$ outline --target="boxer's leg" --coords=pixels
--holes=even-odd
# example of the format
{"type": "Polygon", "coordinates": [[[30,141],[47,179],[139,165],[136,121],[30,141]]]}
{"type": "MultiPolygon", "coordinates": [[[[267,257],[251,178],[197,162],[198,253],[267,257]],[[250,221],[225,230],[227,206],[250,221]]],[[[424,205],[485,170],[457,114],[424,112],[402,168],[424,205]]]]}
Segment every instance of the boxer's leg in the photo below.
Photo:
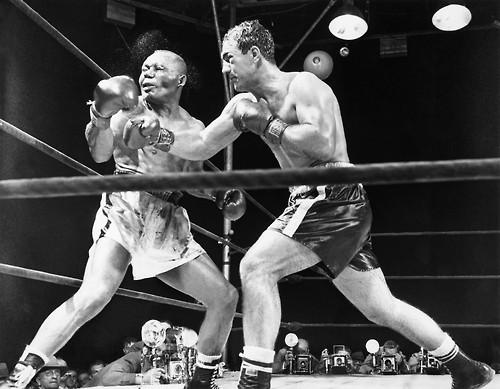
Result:
{"type": "Polygon", "coordinates": [[[23,389],[46,361],[45,358],[51,356],[64,346],[67,342],[80,327],[99,313],[110,300],[119,286],[125,274],[129,261],[129,254],[123,247],[111,239],[103,237],[96,244],[94,254],[90,257],[86,267],[83,283],[75,294],[51,313],[45,320],[18,363],[10,377],[11,386],[23,389]]]}
{"type": "Polygon", "coordinates": [[[413,342],[429,351],[444,362],[451,372],[453,380],[453,389],[467,389],[480,388],[492,379],[494,372],[489,366],[472,360],[465,356],[451,338],[443,332],[436,322],[426,314],[418,309],[394,297],[387,286],[384,276],[380,268],[368,271],[358,271],[348,267],[333,281],[336,287],[370,320],[379,325],[388,327],[400,333],[413,342]]]}
{"type": "Polygon", "coordinates": [[[320,259],[309,249],[292,239],[274,230],[266,230],[249,250],[241,262],[240,269],[243,297],[243,323],[245,344],[239,384],[238,388],[269,388],[274,354],[274,345],[279,329],[281,317],[281,307],[277,284],[280,279],[290,274],[306,269],[318,263],[320,259]]]}
{"type": "Polygon", "coordinates": [[[220,359],[222,350],[230,333],[238,299],[238,292],[223,276],[217,267],[206,254],[202,254],[198,258],[157,276],[161,280],[167,284],[193,297],[204,304],[207,310],[199,332],[199,337],[197,345],[198,355],[193,380],[187,384],[187,388],[216,388],[213,382],[215,370],[220,359]]]}

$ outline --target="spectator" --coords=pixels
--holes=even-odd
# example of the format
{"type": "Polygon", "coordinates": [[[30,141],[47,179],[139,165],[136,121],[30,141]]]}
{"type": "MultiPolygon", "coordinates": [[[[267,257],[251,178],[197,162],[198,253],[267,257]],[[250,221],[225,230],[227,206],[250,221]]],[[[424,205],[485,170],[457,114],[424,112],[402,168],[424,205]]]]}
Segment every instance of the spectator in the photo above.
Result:
{"type": "Polygon", "coordinates": [[[101,370],[105,367],[105,363],[103,361],[99,360],[96,361],[90,365],[89,370],[90,379],[91,379],[101,370]]]}
{"type": "Polygon", "coordinates": [[[32,380],[32,383],[37,385],[36,386],[41,389],[59,389],[61,383],[61,379],[62,375],[66,372],[67,366],[66,362],[64,360],[54,357],[52,357],[37,373],[32,380]]]}
{"type": "Polygon", "coordinates": [[[362,351],[355,351],[357,352],[353,352],[351,356],[352,364],[351,374],[355,374],[360,373],[360,368],[362,365],[365,359],[364,355],[362,351]]]}
{"type": "Polygon", "coordinates": [[[66,373],[62,376],[61,381],[61,385],[60,385],[62,389],[75,389],[79,387],[78,384],[77,374],[76,370],[71,369],[66,371],[66,373]]]}
{"type": "Polygon", "coordinates": [[[80,371],[77,377],[78,383],[78,387],[83,387],[88,383],[90,379],[90,373],[89,375],[88,371],[80,371]]]}
{"type": "Polygon", "coordinates": [[[120,358],[112,362],[103,368],[87,383],[86,387],[101,386],[136,385],[159,383],[161,376],[165,375],[165,370],[161,368],[151,368],[141,375],[141,356],[144,345],[142,342],[137,342],[131,347],[131,351],[120,358]]]}
{"type": "Polygon", "coordinates": [[[133,345],[139,341],[136,338],[132,337],[126,337],[123,342],[123,346],[122,351],[123,349],[123,354],[126,354],[132,351],[133,351],[133,345]]]}
{"type": "Polygon", "coordinates": [[[312,371],[317,371],[320,365],[319,360],[310,353],[309,348],[309,342],[305,339],[299,338],[296,346],[292,348],[286,347],[281,348],[275,355],[273,364],[272,373],[289,373],[290,369],[295,357],[298,355],[311,355],[311,367],[312,371]]]}
{"type": "Polygon", "coordinates": [[[395,341],[391,340],[387,340],[381,348],[374,354],[375,358],[370,353],[365,359],[365,360],[359,369],[359,372],[363,374],[377,374],[381,373],[381,367],[382,357],[387,356],[394,356],[396,364],[396,372],[399,374],[408,374],[409,372],[408,364],[404,355],[400,350],[398,345],[395,341]]]}

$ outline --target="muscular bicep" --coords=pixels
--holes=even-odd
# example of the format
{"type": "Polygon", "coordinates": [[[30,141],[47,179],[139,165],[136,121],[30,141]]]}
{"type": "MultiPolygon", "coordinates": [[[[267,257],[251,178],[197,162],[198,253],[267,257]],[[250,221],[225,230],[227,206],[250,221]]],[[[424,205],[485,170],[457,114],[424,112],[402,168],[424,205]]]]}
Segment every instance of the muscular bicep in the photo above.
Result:
{"type": "Polygon", "coordinates": [[[297,119],[299,123],[309,125],[313,127],[321,133],[330,132],[334,125],[333,104],[334,95],[330,88],[325,84],[319,80],[315,79],[300,81],[294,88],[294,95],[297,119]]]}
{"type": "Polygon", "coordinates": [[[302,78],[294,82],[291,91],[294,103],[297,124],[289,126],[284,134],[283,143],[290,148],[295,150],[315,157],[322,150],[318,150],[318,145],[323,145],[326,149],[330,144],[331,136],[334,132],[333,108],[331,106],[331,98],[333,94],[329,95],[321,83],[318,79],[309,79],[313,76],[296,76],[302,78]]]}

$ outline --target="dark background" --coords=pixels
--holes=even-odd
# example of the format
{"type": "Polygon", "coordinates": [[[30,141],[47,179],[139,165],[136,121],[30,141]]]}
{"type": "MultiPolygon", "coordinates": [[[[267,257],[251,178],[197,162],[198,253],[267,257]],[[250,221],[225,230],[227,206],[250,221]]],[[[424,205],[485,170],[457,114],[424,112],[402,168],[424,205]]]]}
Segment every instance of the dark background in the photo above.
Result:
{"type": "MultiPolygon", "coordinates": [[[[461,31],[441,34],[431,26],[432,1],[371,1],[369,12],[371,28],[364,38],[349,44],[351,54],[343,59],[337,52],[343,43],[329,35],[326,17],[287,64],[284,70],[300,70],[306,54],[315,49],[326,50],[334,59],[334,71],[326,81],[333,89],[341,105],[351,161],[359,163],[499,157],[499,136],[500,78],[498,8],[496,1],[475,1],[472,25],[461,31]],[[380,58],[378,34],[407,34],[408,55],[396,58],[380,58]]],[[[100,78],[6,0],[0,0],[0,117],[101,173],[106,175],[113,171],[113,162],[97,165],[91,160],[83,134],[88,118],[86,103],[100,78]]],[[[105,21],[105,1],[90,0],[32,0],[26,2],[106,70],[114,74],[123,74],[128,56],[127,48],[142,32],[159,28],[200,71],[201,88],[185,92],[183,107],[207,124],[215,118],[225,103],[215,34],[212,30],[137,8],[135,28],[118,27],[105,21]]],[[[72,198],[0,201],[0,262],[81,279],[91,241],[91,228],[99,199],[98,195],[72,198]]],[[[496,181],[473,181],[447,184],[368,186],[374,213],[373,232],[499,229],[499,187],[496,181]]],[[[374,238],[374,246],[386,275],[500,275],[498,234],[474,236],[457,236],[374,238]]],[[[94,359],[113,360],[121,354],[121,340],[126,336],[140,337],[141,324],[154,317],[198,329],[203,313],[116,296],[102,312],[79,331],[59,353],[73,367],[87,367],[94,359]]],[[[388,280],[395,295],[421,308],[442,324],[500,324],[500,288],[498,280],[388,280]]],[[[0,359],[12,366],[45,317],[76,290],[72,288],[0,274],[0,359]]],[[[306,281],[280,284],[284,321],[310,323],[368,323],[327,281],[306,281]]],[[[293,1],[263,6],[262,2],[242,2],[237,21],[256,16],[275,34],[278,64],[325,7],[326,1],[293,1]]],[[[0,179],[78,175],[74,171],[4,133],[0,133],[0,179]]],[[[368,338],[397,340],[407,356],[419,348],[386,328],[334,328],[328,326],[298,329],[297,335],[309,339],[314,354],[333,344],[348,344],[354,351],[363,349],[368,338]]],[[[473,356],[488,362],[499,361],[500,329],[445,328],[473,356]]],[[[276,168],[273,156],[255,136],[244,135],[234,145],[234,169],[276,168]]],[[[271,220],[251,205],[245,217],[234,224],[234,242],[244,248],[252,244],[271,220]]],[[[185,199],[192,221],[220,235],[223,220],[213,204],[197,199],[185,199]]],[[[155,280],[133,281],[129,272],[121,286],[178,299],[193,301],[155,280]]],[[[209,0],[167,2],[172,9],[212,24],[209,0]]],[[[286,204],[287,190],[264,190],[251,192],[272,213],[279,214],[286,204]]],[[[242,345],[242,331],[234,330],[229,341],[229,361],[232,369],[238,369],[238,354],[242,345]]],[[[221,267],[221,246],[197,234],[195,237],[221,267]]],[[[229,23],[226,1],[217,1],[222,27],[229,23]]],[[[240,254],[232,255],[232,282],[239,287],[237,270],[240,254]]],[[[276,346],[282,346],[287,329],[281,330],[276,346]]],[[[212,160],[222,168],[222,154],[212,160]]],[[[235,327],[241,327],[241,320],[235,319],[235,327]]],[[[147,1],[156,6],[166,2],[147,1]]]]}

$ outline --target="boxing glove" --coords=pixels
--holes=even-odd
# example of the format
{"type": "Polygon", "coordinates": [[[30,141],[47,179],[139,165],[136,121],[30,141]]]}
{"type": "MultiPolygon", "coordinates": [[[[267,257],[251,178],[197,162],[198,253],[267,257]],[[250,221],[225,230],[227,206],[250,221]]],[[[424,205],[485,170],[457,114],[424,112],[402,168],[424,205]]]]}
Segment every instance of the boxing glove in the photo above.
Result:
{"type": "Polygon", "coordinates": [[[116,76],[105,80],[101,80],[97,85],[94,91],[94,101],[91,107],[91,112],[97,115],[101,118],[109,118],[121,110],[128,110],[137,106],[139,93],[138,89],[133,79],[127,76],[116,76]]]}
{"type": "Polygon", "coordinates": [[[126,146],[132,149],[139,149],[149,145],[153,145],[156,140],[161,129],[159,120],[151,115],[145,115],[145,116],[133,118],[128,120],[125,125],[123,135],[123,139],[126,146]]]}
{"type": "Polygon", "coordinates": [[[217,207],[222,210],[223,216],[229,220],[234,221],[239,219],[243,216],[246,211],[246,200],[243,192],[237,189],[231,189],[224,191],[220,191],[216,193],[215,200],[217,207]]]}
{"type": "Polygon", "coordinates": [[[266,128],[273,117],[266,103],[262,102],[254,102],[248,99],[241,99],[236,105],[233,112],[233,123],[236,129],[243,132],[250,131],[258,135],[263,135],[266,128]]]}
{"type": "Polygon", "coordinates": [[[236,105],[233,112],[233,124],[236,129],[243,132],[250,131],[258,135],[263,137],[271,143],[277,145],[281,144],[282,137],[285,130],[288,126],[288,124],[278,118],[274,118],[267,105],[264,101],[254,102],[247,99],[241,99],[236,105]]]}

